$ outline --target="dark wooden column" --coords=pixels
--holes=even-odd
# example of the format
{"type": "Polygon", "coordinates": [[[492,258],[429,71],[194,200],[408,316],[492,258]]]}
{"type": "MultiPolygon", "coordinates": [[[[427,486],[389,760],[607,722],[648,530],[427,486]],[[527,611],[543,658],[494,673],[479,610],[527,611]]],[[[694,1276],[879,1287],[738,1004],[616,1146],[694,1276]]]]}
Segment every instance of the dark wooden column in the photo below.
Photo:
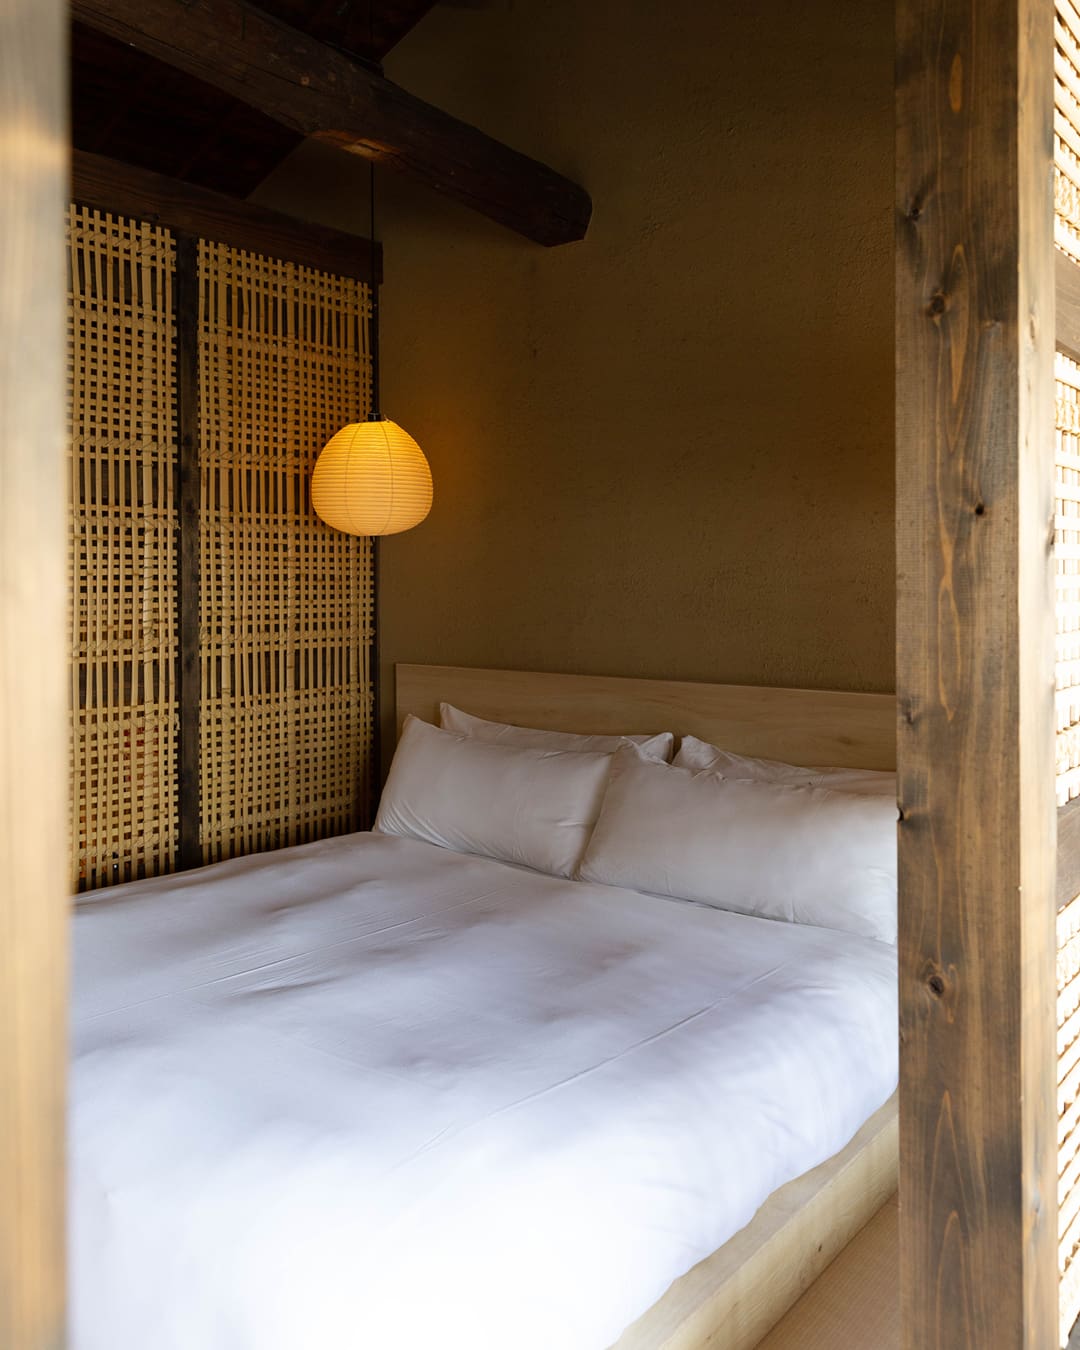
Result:
{"type": "Polygon", "coordinates": [[[66,432],[64,242],[68,163],[66,113],[66,6],[58,0],[0,0],[0,364],[0,1345],[6,1350],[60,1350],[64,1323],[63,1137],[66,1054],[66,844],[68,784],[66,684],[68,676],[64,444],[66,432]]]}
{"type": "Polygon", "coordinates": [[[1050,1350],[1057,1342],[1054,1007],[1055,973],[1052,537],[1054,289],[1052,234],[1053,0],[899,0],[897,8],[897,454],[901,1093],[901,1307],[905,1350],[1050,1350]]]}

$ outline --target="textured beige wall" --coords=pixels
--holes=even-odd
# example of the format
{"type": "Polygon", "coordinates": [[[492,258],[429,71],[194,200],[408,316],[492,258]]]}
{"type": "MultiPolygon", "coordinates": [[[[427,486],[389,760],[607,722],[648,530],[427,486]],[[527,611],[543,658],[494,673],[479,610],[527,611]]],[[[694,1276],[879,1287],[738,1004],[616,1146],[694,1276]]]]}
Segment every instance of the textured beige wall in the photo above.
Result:
{"type": "MultiPolygon", "coordinates": [[[[418,530],[383,542],[381,616],[384,671],[398,660],[877,690],[893,688],[892,0],[784,0],[765,9],[755,0],[579,3],[568,0],[488,0],[478,7],[437,6],[393,54],[386,70],[410,89],[580,180],[594,196],[594,220],[585,243],[545,251],[388,173],[380,179],[387,276],[383,296],[383,408],[417,436],[430,458],[436,485],[434,513],[418,530]]],[[[261,198],[336,224],[363,225],[363,164],[313,144],[302,148],[260,191],[261,198]]]]}

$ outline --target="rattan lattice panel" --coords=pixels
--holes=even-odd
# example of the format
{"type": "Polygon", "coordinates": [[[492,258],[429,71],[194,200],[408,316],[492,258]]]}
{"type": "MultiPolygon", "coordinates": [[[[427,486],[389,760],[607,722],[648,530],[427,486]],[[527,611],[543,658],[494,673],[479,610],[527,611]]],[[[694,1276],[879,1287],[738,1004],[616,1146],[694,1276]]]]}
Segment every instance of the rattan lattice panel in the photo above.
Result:
{"type": "Polygon", "coordinates": [[[359,282],[204,241],[200,243],[200,363],[202,679],[201,741],[203,857],[208,860],[295,843],[355,828],[367,817],[373,722],[373,693],[369,665],[373,633],[372,542],[333,532],[313,515],[309,502],[310,471],[323,444],[340,425],[364,415],[368,394],[368,290],[359,282]]]}
{"type": "Polygon", "coordinates": [[[72,595],[72,881],[78,890],[168,869],[174,864],[177,831],[175,662],[176,658],[176,596],[175,409],[173,386],[172,240],[165,229],[74,206],[69,217],[70,268],[69,281],[71,448],[70,580],[72,595]]]}
{"type": "Polygon", "coordinates": [[[1080,896],[1059,912],[1057,921],[1058,1041],[1058,1142],[1059,1270],[1061,1278],[1061,1328],[1063,1345],[1080,1313],[1080,896]]]}
{"type": "Polygon", "coordinates": [[[1058,247],[1080,262],[1080,16],[1070,0],[1057,0],[1055,20],[1055,103],[1054,126],[1055,160],[1055,241],[1058,247]]]}
{"type": "Polygon", "coordinates": [[[1080,794],[1080,366],[1059,351],[1055,360],[1056,387],[1055,550],[1057,786],[1060,805],[1080,794]]]}

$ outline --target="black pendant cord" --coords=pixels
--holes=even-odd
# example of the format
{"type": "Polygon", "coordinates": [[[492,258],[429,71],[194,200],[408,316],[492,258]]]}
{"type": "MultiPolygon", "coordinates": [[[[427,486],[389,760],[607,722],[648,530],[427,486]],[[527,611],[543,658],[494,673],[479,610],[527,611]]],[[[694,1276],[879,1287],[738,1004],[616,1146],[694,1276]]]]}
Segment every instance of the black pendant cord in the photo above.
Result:
{"type": "MultiPolygon", "coordinates": [[[[369,337],[371,364],[371,399],[368,421],[382,421],[380,390],[379,343],[379,280],[376,273],[376,165],[373,157],[370,162],[369,189],[370,223],[369,235],[370,249],[370,284],[371,306],[369,337]]],[[[375,56],[375,0],[368,0],[368,32],[369,50],[375,56]]]]}
{"type": "Polygon", "coordinates": [[[371,309],[369,333],[371,364],[371,401],[368,421],[382,421],[380,392],[379,335],[379,286],[376,271],[376,172],[374,159],[370,163],[370,280],[371,309]]]}

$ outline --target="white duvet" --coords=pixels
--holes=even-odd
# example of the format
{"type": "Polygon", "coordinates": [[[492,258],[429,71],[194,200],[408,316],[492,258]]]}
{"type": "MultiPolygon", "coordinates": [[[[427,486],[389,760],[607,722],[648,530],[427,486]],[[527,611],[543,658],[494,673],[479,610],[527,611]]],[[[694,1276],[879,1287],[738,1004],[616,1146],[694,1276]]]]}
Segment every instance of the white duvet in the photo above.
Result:
{"type": "Polygon", "coordinates": [[[400,838],[355,835],[104,892],[76,907],[70,1157],[71,1336],[76,1350],[603,1350],[682,1273],[742,1228],[773,1189],[839,1151],[896,1086],[895,949],[872,940],[553,878],[400,838]]]}

